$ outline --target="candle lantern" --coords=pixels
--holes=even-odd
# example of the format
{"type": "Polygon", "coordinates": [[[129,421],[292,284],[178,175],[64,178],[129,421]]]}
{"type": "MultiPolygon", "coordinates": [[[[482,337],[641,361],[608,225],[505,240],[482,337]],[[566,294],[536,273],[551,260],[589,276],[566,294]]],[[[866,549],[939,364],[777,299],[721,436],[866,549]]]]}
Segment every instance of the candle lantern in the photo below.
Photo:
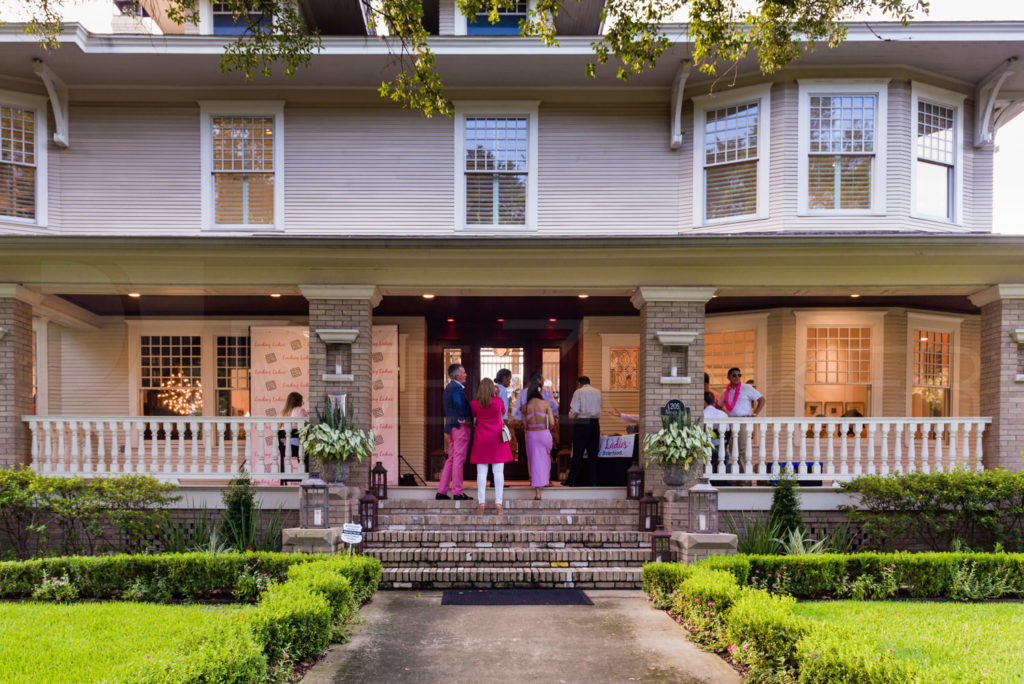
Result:
{"type": "Polygon", "coordinates": [[[387,471],[380,460],[376,464],[372,469],[370,473],[370,489],[378,500],[382,500],[387,499],[387,471]]]}
{"type": "Polygon", "coordinates": [[[645,474],[644,469],[637,463],[633,463],[627,471],[627,500],[638,500],[642,497],[644,490],[645,474]]]}
{"type": "Polygon", "coordinates": [[[300,483],[300,526],[305,529],[316,528],[329,528],[329,485],[319,477],[319,472],[312,472],[309,478],[300,483]]]}
{"type": "Polygon", "coordinates": [[[699,482],[688,490],[688,530],[695,533],[718,534],[718,490],[709,484],[707,480],[702,478],[699,482]]]}
{"type": "Polygon", "coordinates": [[[651,546],[651,562],[675,562],[675,554],[671,547],[671,533],[665,530],[663,525],[659,524],[656,530],[652,533],[651,546]]]}
{"type": "Polygon", "coordinates": [[[660,521],[660,503],[658,499],[654,497],[652,492],[648,491],[645,496],[639,500],[639,509],[638,530],[646,532],[653,532],[660,521]]]}
{"type": "Polygon", "coordinates": [[[359,500],[360,521],[364,532],[371,532],[377,530],[378,500],[372,491],[368,490],[359,500]]]}

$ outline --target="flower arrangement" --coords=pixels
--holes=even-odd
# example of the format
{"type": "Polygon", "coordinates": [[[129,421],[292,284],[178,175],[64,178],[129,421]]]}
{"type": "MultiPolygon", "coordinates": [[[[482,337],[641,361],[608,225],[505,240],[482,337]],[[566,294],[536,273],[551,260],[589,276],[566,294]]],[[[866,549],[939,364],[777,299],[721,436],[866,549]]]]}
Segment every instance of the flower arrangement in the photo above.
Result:
{"type": "Polygon", "coordinates": [[[709,435],[699,420],[693,421],[687,411],[682,413],[662,416],[662,430],[645,435],[643,442],[643,453],[648,465],[655,463],[663,465],[680,466],[683,472],[708,461],[712,454],[713,444],[709,435]]]}
{"type": "Polygon", "coordinates": [[[372,430],[366,431],[354,427],[349,419],[336,404],[327,403],[323,412],[317,410],[317,423],[304,425],[299,430],[299,438],[304,453],[318,458],[321,462],[354,460],[359,462],[374,455],[374,435],[372,430]]]}

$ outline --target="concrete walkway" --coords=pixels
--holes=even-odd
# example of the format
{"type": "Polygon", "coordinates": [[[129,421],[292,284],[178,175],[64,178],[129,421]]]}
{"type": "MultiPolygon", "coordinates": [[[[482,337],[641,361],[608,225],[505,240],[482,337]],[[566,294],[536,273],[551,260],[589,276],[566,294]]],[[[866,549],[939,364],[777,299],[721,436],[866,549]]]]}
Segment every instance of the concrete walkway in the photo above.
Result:
{"type": "Polygon", "coordinates": [[[350,643],[332,647],[325,660],[310,671],[302,682],[312,684],[378,682],[466,683],[535,682],[659,682],[739,684],[741,678],[719,657],[696,648],[668,615],[651,607],[641,591],[625,590],[586,591],[594,606],[441,606],[441,591],[380,591],[361,612],[366,624],[356,627],[350,643]]]}

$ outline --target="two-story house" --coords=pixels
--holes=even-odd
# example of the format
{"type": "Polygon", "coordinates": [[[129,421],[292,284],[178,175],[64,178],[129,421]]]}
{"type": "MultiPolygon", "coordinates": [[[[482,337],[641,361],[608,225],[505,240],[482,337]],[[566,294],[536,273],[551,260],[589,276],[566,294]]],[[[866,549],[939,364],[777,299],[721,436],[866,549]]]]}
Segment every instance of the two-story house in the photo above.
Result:
{"type": "MultiPolygon", "coordinates": [[[[739,458],[728,479],[760,482],[781,463],[796,463],[804,480],[832,482],[861,473],[1020,466],[1024,437],[1024,238],[991,234],[994,136],[1024,103],[1024,23],[932,23],[854,25],[841,47],[816,50],[767,78],[751,59],[717,80],[692,69],[683,28],[656,68],[621,83],[609,67],[586,79],[597,10],[566,18],[558,48],[507,33],[520,19],[513,11],[496,26],[460,16],[451,0],[429,3],[426,20],[456,115],[428,118],[381,100],[375,90],[395,65],[387,47],[352,4],[309,1],[301,6],[325,34],[323,51],[297,76],[245,82],[217,68],[221,50],[239,26],[210,2],[197,26],[183,30],[158,15],[124,18],[102,1],[109,24],[68,23],[57,50],[46,51],[13,23],[0,32],[0,459],[55,473],[151,472],[187,482],[221,481],[247,463],[254,473],[305,472],[303,464],[279,457],[277,433],[302,421],[281,414],[288,393],[299,391],[311,412],[335,395],[358,424],[373,428],[392,483],[402,471],[436,478],[446,366],[457,359],[467,367],[471,385],[502,368],[513,370],[515,390],[534,370],[542,370],[566,415],[576,376],[587,375],[604,394],[605,409],[640,415],[645,430],[659,426],[659,407],[673,397],[698,410],[703,404],[702,372],[719,393],[733,365],[767,397],[762,417],[731,421],[739,458]]],[[[626,424],[610,413],[601,417],[605,434],[622,433],[626,424]]]]}

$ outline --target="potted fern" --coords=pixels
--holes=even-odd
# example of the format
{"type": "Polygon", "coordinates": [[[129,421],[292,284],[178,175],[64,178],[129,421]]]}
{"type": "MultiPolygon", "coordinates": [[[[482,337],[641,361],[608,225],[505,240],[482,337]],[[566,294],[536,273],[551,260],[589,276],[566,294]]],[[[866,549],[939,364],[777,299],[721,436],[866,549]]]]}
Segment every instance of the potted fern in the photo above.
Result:
{"type": "Polygon", "coordinates": [[[374,451],[374,436],[372,430],[367,431],[356,428],[338,406],[328,402],[322,410],[316,410],[317,422],[305,425],[299,429],[299,440],[305,454],[312,456],[320,461],[322,476],[326,482],[343,483],[348,479],[351,461],[359,462],[372,456],[374,451]]]}
{"type": "Polygon", "coordinates": [[[699,420],[693,421],[687,411],[681,413],[662,416],[662,428],[656,432],[645,435],[643,442],[643,453],[648,466],[655,462],[662,466],[663,478],[666,484],[672,487],[678,487],[697,479],[700,469],[710,458],[713,446],[710,436],[699,420]]]}

